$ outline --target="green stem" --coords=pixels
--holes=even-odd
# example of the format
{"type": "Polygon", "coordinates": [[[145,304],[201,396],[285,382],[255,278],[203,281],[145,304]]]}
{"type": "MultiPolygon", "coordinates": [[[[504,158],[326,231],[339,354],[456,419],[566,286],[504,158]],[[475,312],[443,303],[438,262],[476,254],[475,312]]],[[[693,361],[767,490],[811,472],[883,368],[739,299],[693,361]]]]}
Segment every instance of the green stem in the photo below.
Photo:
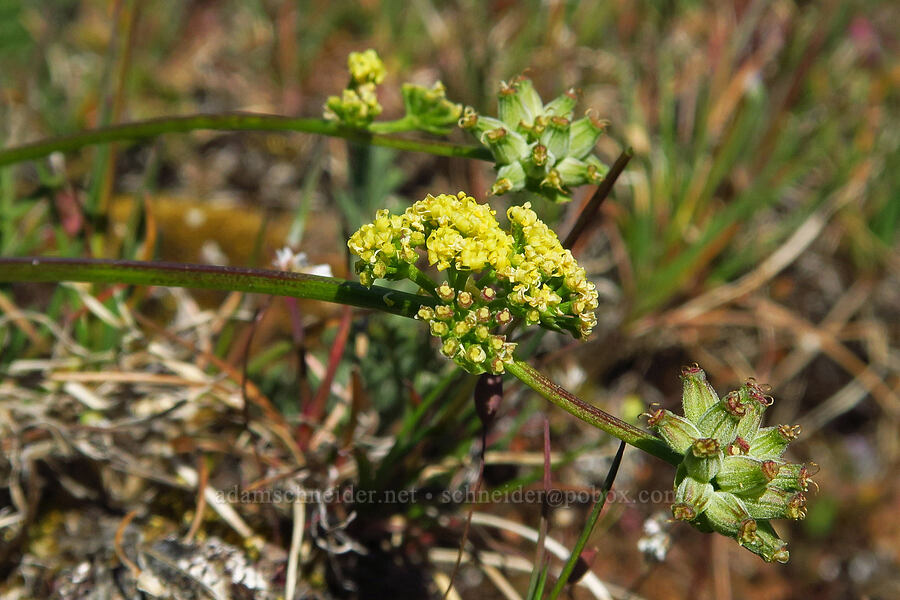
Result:
{"type": "Polygon", "coordinates": [[[408,263],[407,268],[407,277],[432,296],[436,298],[437,296],[436,289],[439,285],[425,273],[420,270],[414,265],[408,263]]]}
{"type": "Polygon", "coordinates": [[[367,130],[373,134],[388,134],[409,132],[417,129],[415,121],[411,116],[407,115],[399,119],[391,121],[377,121],[370,124],[367,130]]]}
{"type": "Polygon", "coordinates": [[[352,129],[335,122],[319,119],[304,119],[273,115],[235,112],[219,114],[166,117],[120,124],[37,141],[32,143],[0,150],[0,166],[41,158],[53,153],[77,150],[86,146],[112,142],[152,138],[162,134],[200,130],[241,130],[287,132],[294,131],[342,138],[363,143],[409,151],[422,152],[441,156],[471,158],[492,161],[491,153],[480,147],[458,145],[440,141],[415,140],[352,129]]]}
{"type": "Polygon", "coordinates": [[[0,282],[26,281],[39,282],[75,281],[210,289],[279,295],[325,301],[382,311],[412,318],[423,304],[434,305],[434,299],[377,286],[367,288],[356,283],[335,278],[268,270],[159,262],[115,261],[92,259],[36,258],[0,258],[0,282]]]}
{"type": "Polygon", "coordinates": [[[569,582],[570,577],[583,551],[601,513],[616,476],[624,451],[624,443],[621,443],[601,489],[602,495],[595,504],[590,515],[559,576],[547,600],[556,600],[569,582]]]}
{"type": "Polygon", "coordinates": [[[546,399],[580,419],[637,448],[675,465],[680,464],[680,458],[666,446],[664,442],[650,433],[633,426],[598,408],[587,404],[551,381],[527,363],[518,360],[506,365],[506,370],[546,399]]]}
{"type": "MultiPolygon", "coordinates": [[[[36,257],[0,258],[0,282],[50,282],[73,281],[100,283],[163,286],[270,294],[325,301],[382,311],[413,318],[422,304],[435,305],[436,301],[430,297],[406,293],[378,286],[367,288],[356,283],[335,278],[268,270],[177,263],[36,257]]],[[[518,360],[506,366],[506,370],[553,403],[580,419],[635,447],[676,465],[680,462],[678,457],[658,438],[582,401],[547,378],[528,364],[518,360]]]]}

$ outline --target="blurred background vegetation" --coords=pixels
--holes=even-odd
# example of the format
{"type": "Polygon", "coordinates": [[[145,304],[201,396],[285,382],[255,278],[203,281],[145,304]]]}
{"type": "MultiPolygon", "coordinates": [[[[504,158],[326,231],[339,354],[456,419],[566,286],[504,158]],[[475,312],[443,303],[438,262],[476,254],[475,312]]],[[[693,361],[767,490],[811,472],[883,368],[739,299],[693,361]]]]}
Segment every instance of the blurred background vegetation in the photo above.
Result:
{"type": "MultiPolygon", "coordinates": [[[[636,152],[597,220],[573,250],[601,291],[600,322],[591,341],[581,345],[555,335],[532,339],[533,361],[580,397],[633,421],[648,404],[678,405],[680,366],[697,361],[721,393],[751,376],[772,386],[771,423],[800,423],[805,435],[792,446],[795,460],[815,460],[820,468],[806,521],[777,525],[793,553],[788,566],[768,566],[729,542],[679,526],[662,526],[672,548],[661,562],[638,550],[647,519],[667,509],[665,502],[612,503],[590,541],[598,552],[591,568],[617,597],[676,598],[900,597],[900,175],[900,7],[891,1],[545,2],[326,1],[0,0],[0,138],[6,147],[113,123],[170,115],[240,110],[313,117],[345,85],[347,53],[375,47],[389,68],[380,96],[386,119],[402,116],[401,82],[444,82],[449,99],[495,114],[498,83],[526,71],[546,99],[577,87],[580,103],[612,124],[597,151],[610,165],[627,146],[636,152]]],[[[109,548],[84,550],[81,519],[118,526],[124,514],[137,509],[142,543],[188,530],[258,549],[280,591],[295,513],[287,506],[236,506],[270,556],[215,509],[198,510],[197,476],[222,488],[293,477],[309,489],[351,484],[370,489],[460,489],[473,483],[480,427],[470,400],[474,383],[444,363],[417,322],[304,301],[108,286],[0,285],[0,426],[4,448],[0,510],[0,592],[24,597],[66,590],[86,556],[98,582],[116,561],[109,548]],[[297,431],[296,447],[278,435],[297,431]]],[[[368,148],[302,134],[200,132],[100,147],[0,169],[0,255],[86,256],[268,267],[284,245],[348,277],[347,235],[383,207],[399,210],[428,193],[465,191],[484,199],[493,179],[488,163],[368,148]]],[[[451,568],[436,551],[457,546],[465,512],[460,506],[311,507],[301,569],[304,593],[328,597],[436,597],[451,568]],[[357,520],[338,528],[353,507],[357,520]]],[[[489,441],[486,487],[539,486],[544,415],[550,418],[555,485],[581,491],[602,482],[615,443],[508,382],[500,418],[489,441]]],[[[629,491],[669,489],[671,468],[629,449],[616,486],[629,491]]],[[[489,199],[497,210],[527,200],[564,235],[593,190],[583,187],[569,205],[553,206],[525,193],[489,199]]],[[[532,557],[533,545],[507,533],[472,526],[475,549],[532,557]]],[[[489,571],[468,564],[456,580],[461,597],[501,597],[489,571]]],[[[590,505],[554,510],[549,533],[571,547],[590,505]]],[[[478,508],[537,528],[540,507],[509,504],[478,508]]],[[[529,576],[506,573],[517,588],[529,576]]]]}

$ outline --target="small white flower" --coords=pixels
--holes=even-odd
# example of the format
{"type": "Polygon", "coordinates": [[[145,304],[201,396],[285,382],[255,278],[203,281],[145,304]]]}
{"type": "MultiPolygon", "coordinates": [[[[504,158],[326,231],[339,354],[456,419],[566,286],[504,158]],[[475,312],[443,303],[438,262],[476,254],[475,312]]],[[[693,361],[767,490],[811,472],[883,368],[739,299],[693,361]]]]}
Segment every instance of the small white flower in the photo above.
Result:
{"type": "Polygon", "coordinates": [[[326,277],[332,277],[333,273],[330,265],[326,263],[313,265],[309,262],[307,254],[303,252],[294,253],[291,248],[286,246],[276,251],[276,257],[272,264],[277,269],[284,271],[308,274],[326,277]]]}
{"type": "Polygon", "coordinates": [[[659,512],[646,520],[643,525],[643,531],[644,535],[638,540],[638,549],[650,560],[661,562],[665,559],[668,551],[671,545],[671,538],[668,532],[668,515],[663,512],[659,512]]]}

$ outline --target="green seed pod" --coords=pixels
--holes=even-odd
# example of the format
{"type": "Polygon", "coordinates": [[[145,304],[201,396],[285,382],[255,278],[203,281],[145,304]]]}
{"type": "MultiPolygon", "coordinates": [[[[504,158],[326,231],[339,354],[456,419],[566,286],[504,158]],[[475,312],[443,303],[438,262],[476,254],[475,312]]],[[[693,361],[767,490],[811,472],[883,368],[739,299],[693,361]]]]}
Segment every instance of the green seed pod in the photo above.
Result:
{"type": "Polygon", "coordinates": [[[494,157],[495,161],[500,165],[506,165],[514,162],[524,157],[528,156],[529,152],[528,144],[522,136],[503,127],[486,131],[481,137],[481,142],[488,147],[494,157]]]}
{"type": "Polygon", "coordinates": [[[762,520],[757,522],[757,526],[751,539],[746,542],[741,542],[743,546],[761,557],[768,562],[776,561],[780,563],[787,563],[789,559],[789,554],[786,543],[780,539],[767,520],[762,520]]]}
{"type": "Polygon", "coordinates": [[[749,455],[762,459],[777,459],[781,457],[790,443],[798,437],[800,433],[800,425],[780,425],[776,427],[768,427],[759,429],[756,435],[752,440],[749,450],[749,455]]]}
{"type": "Polygon", "coordinates": [[[501,81],[501,88],[498,94],[498,116],[510,129],[515,130],[518,128],[520,122],[531,123],[536,115],[529,110],[524,103],[517,84],[514,80],[511,85],[501,81]]]}
{"type": "Polygon", "coordinates": [[[706,508],[707,504],[714,493],[713,487],[710,483],[698,481],[688,476],[683,479],[676,489],[675,503],[672,507],[673,517],[678,520],[693,520],[702,513],[706,508]]]}
{"type": "Polygon", "coordinates": [[[569,131],[570,132],[569,155],[575,158],[583,159],[592,152],[600,136],[602,136],[609,122],[598,120],[591,115],[591,110],[587,114],[584,118],[573,121],[569,131]]]}
{"type": "Polygon", "coordinates": [[[526,175],[521,162],[517,161],[500,167],[497,174],[497,178],[491,188],[491,193],[498,196],[511,191],[517,191],[523,189],[526,184],[526,175]]]}
{"type": "Polygon", "coordinates": [[[683,463],[690,478],[707,483],[716,476],[722,466],[723,455],[719,442],[712,438],[696,439],[685,454],[683,463]]]}
{"type": "Polygon", "coordinates": [[[766,396],[761,388],[754,380],[750,379],[739,390],[741,401],[745,408],[745,413],[741,418],[738,424],[736,434],[741,437],[749,440],[754,439],[759,429],[763,414],[765,410],[771,403],[771,398],[766,396]]]}
{"type": "Polygon", "coordinates": [[[691,447],[695,440],[704,437],[692,423],[683,417],[664,409],[658,409],[649,416],[648,425],[657,431],[662,439],[677,453],[683,455],[691,447]]]}
{"type": "Polygon", "coordinates": [[[543,107],[543,113],[548,116],[565,117],[568,121],[573,117],[572,112],[577,102],[577,92],[571,87],[568,91],[556,98],[543,107]]]}
{"type": "Polygon", "coordinates": [[[793,520],[802,520],[806,515],[806,496],[801,492],[787,491],[770,486],[759,496],[755,498],[743,498],[744,504],[752,516],[757,519],[776,519],[785,518],[793,520]]]}
{"type": "Polygon", "coordinates": [[[470,107],[466,107],[461,118],[458,122],[459,127],[470,132],[478,139],[481,140],[482,136],[489,131],[505,127],[505,125],[501,120],[494,118],[480,115],[470,107]]]}
{"type": "Polygon", "coordinates": [[[721,445],[726,446],[732,442],[736,436],[737,425],[741,417],[745,414],[745,410],[736,392],[731,392],[724,398],[704,412],[697,424],[704,437],[712,437],[718,440],[721,445]]]}
{"type": "Polygon", "coordinates": [[[682,406],[685,417],[694,422],[698,422],[704,413],[719,402],[719,398],[712,386],[707,380],[705,372],[696,365],[682,367],[681,376],[683,384],[682,406]]]}
{"type": "Polygon", "coordinates": [[[587,166],[587,179],[589,183],[597,185],[604,180],[610,168],[594,155],[590,154],[583,159],[587,166]]]}
{"type": "Polygon", "coordinates": [[[779,470],[779,465],[773,461],[763,461],[747,456],[738,455],[723,457],[721,468],[716,476],[716,481],[719,489],[745,497],[761,493],[766,486],[775,478],[779,470]]]}
{"type": "Polygon", "coordinates": [[[743,503],[738,497],[730,493],[720,490],[713,493],[708,502],[704,514],[705,519],[714,530],[730,537],[735,537],[741,532],[743,523],[751,517],[743,503]]]}
{"type": "Polygon", "coordinates": [[[589,165],[582,161],[571,157],[567,157],[558,163],[554,167],[559,174],[562,182],[564,186],[575,187],[587,183],[593,183],[590,178],[589,173],[589,165]]]}
{"type": "Polygon", "coordinates": [[[531,116],[524,122],[530,126],[538,117],[544,115],[543,103],[539,95],[535,89],[531,80],[521,76],[516,78],[513,82],[518,91],[518,96],[525,111],[531,116]]]}
{"type": "Polygon", "coordinates": [[[545,145],[550,153],[555,156],[560,158],[566,156],[568,152],[570,122],[567,118],[558,116],[553,116],[549,118],[549,124],[541,135],[540,140],[541,144],[545,145]]]}
{"type": "Polygon", "coordinates": [[[807,491],[812,474],[806,466],[800,464],[790,463],[780,463],[778,472],[775,478],[771,481],[772,486],[787,490],[798,490],[807,491]]]}
{"type": "Polygon", "coordinates": [[[534,144],[528,157],[523,161],[525,171],[529,177],[536,179],[545,177],[556,158],[548,151],[547,147],[539,143],[534,144]]]}

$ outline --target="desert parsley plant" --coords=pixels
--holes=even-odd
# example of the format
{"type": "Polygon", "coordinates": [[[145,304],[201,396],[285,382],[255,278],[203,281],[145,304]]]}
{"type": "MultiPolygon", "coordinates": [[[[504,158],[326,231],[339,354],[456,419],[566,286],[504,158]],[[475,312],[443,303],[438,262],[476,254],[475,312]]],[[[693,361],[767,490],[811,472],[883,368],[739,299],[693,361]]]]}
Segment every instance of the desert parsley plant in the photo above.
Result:
{"type": "Polygon", "coordinates": [[[658,409],[649,414],[649,424],[673,450],[683,457],[675,478],[676,501],[672,508],[673,518],[691,523],[703,531],[714,531],[735,539],[743,546],[768,561],[788,562],[789,552],[770,524],[769,519],[801,520],[806,516],[806,492],[811,482],[809,467],[785,461],[782,457],[788,446],[799,434],[799,426],[761,427],[763,413],[774,400],[752,379],[720,400],[699,366],[683,368],[683,417],[664,409],[658,409]]]}
{"type": "Polygon", "coordinates": [[[580,339],[586,338],[596,323],[597,291],[569,251],[563,248],[555,233],[539,220],[528,203],[507,210],[510,225],[508,232],[500,226],[491,208],[463,192],[453,195],[428,196],[397,216],[381,209],[373,222],[365,225],[352,235],[348,243],[349,250],[359,258],[356,267],[362,285],[371,286],[376,279],[410,279],[438,301],[436,306],[421,306],[417,316],[428,323],[432,334],[441,340],[441,352],[471,373],[503,373],[505,364],[512,362],[515,344],[508,341],[501,329],[515,322],[568,332],[580,339]],[[416,267],[422,251],[429,264],[448,276],[438,286],[416,267]]]}
{"type": "MultiPolygon", "coordinates": [[[[546,398],[581,419],[645,451],[676,464],[674,518],[690,522],[699,529],[728,536],[768,561],[787,562],[789,552],[768,521],[805,518],[810,469],[782,459],[787,446],[800,432],[796,426],[761,427],[763,413],[773,400],[752,379],[720,400],[698,366],[684,369],[683,417],[659,408],[647,416],[658,438],[570,395],[514,355],[517,346],[509,337],[516,326],[538,326],[586,340],[596,323],[597,289],[550,228],[537,218],[529,203],[507,209],[508,227],[502,227],[491,207],[460,191],[457,195],[429,195],[397,215],[381,209],[347,241],[363,288],[332,277],[180,265],[74,259],[0,258],[0,281],[78,281],[195,287],[269,293],[336,302],[415,317],[427,323],[444,355],[470,373],[512,374],[546,398]],[[419,296],[372,286],[378,280],[412,280],[419,288],[419,296]],[[443,276],[438,283],[417,267],[424,262],[443,276]]],[[[349,83],[340,95],[327,99],[324,121],[275,118],[255,115],[198,116],[136,124],[27,145],[0,152],[0,165],[45,155],[55,149],[200,128],[261,128],[286,127],[368,143],[395,141],[384,133],[422,131],[443,136],[458,123],[489,150],[498,173],[491,190],[494,195],[528,189],[554,201],[568,200],[573,186],[602,182],[608,169],[592,152],[606,125],[590,114],[574,120],[575,94],[571,91],[544,105],[529,79],[520,77],[500,86],[497,118],[482,116],[448,100],[440,81],[430,88],[404,83],[402,90],[405,115],[394,121],[375,121],[382,111],[376,90],[386,77],[385,65],[372,49],[348,57],[349,83]]],[[[403,147],[447,155],[489,158],[481,147],[474,153],[442,142],[439,148],[426,142],[405,140],[403,147]]],[[[295,271],[286,254],[282,254],[278,267],[295,271]]]]}

